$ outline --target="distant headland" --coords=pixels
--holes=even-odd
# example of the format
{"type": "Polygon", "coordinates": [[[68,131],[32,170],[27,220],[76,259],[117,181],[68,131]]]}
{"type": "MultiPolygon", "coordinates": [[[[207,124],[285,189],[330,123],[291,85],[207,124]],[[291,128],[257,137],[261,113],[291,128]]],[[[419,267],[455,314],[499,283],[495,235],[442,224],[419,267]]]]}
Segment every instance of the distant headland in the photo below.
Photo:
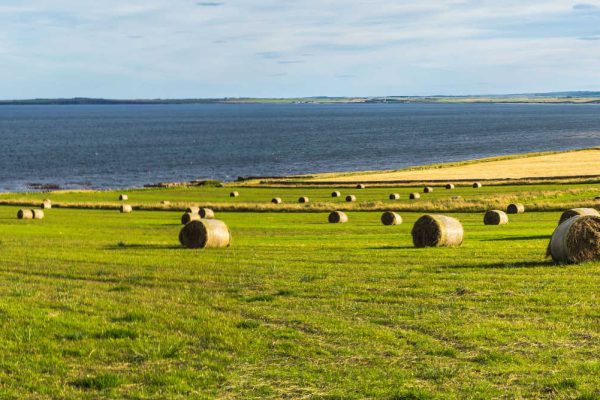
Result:
{"type": "Polygon", "coordinates": [[[514,104],[525,103],[590,104],[600,104],[600,91],[575,91],[569,92],[529,93],[521,94],[453,96],[449,95],[417,96],[332,97],[323,96],[290,98],[261,98],[239,97],[210,98],[170,99],[111,99],[78,97],[73,98],[7,100],[0,100],[0,105],[122,105],[190,104],[356,104],[379,103],[495,103],[510,103],[514,104]]]}

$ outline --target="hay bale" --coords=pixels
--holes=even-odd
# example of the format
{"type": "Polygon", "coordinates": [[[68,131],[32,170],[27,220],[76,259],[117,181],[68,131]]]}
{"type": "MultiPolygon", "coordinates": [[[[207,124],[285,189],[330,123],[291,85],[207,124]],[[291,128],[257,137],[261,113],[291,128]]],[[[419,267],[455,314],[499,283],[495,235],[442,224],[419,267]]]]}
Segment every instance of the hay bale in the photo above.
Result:
{"type": "Polygon", "coordinates": [[[399,200],[400,198],[400,194],[396,193],[392,193],[389,195],[389,199],[392,200],[399,200]]]}
{"type": "Polygon", "coordinates": [[[328,217],[329,224],[330,223],[344,223],[348,222],[348,216],[343,212],[337,211],[333,211],[335,212],[330,213],[328,217]]]}
{"type": "Polygon", "coordinates": [[[230,197],[235,198],[239,197],[239,192],[235,191],[233,191],[230,193],[230,197]]]}
{"type": "Polygon", "coordinates": [[[331,197],[336,198],[341,197],[341,193],[339,191],[335,191],[331,193],[331,197]]]}
{"type": "Polygon", "coordinates": [[[600,216],[590,215],[584,215],[574,217],[566,220],[555,229],[548,247],[548,254],[555,262],[576,263],[591,261],[600,261],[600,216]]]}
{"type": "Polygon", "coordinates": [[[119,200],[121,201],[125,201],[128,200],[128,195],[122,194],[119,196],[119,200]]]}
{"type": "Polygon", "coordinates": [[[565,221],[576,216],[592,215],[593,216],[600,216],[600,213],[596,210],[592,208],[574,208],[576,209],[571,209],[564,212],[561,216],[559,222],[559,224],[561,224],[565,221]]]}
{"type": "Polygon", "coordinates": [[[186,209],[186,213],[197,214],[201,213],[200,212],[200,207],[195,206],[191,206],[186,209]]]}
{"type": "Polygon", "coordinates": [[[17,216],[18,219],[33,219],[33,216],[34,218],[33,210],[26,209],[22,209],[18,211],[17,216]]]}
{"type": "Polygon", "coordinates": [[[282,199],[277,197],[276,197],[271,200],[271,203],[276,204],[280,204],[282,203],[282,199]]]}
{"type": "Polygon", "coordinates": [[[403,221],[401,216],[397,213],[389,211],[383,213],[381,217],[381,221],[384,225],[389,226],[394,225],[398,225],[402,224],[403,221]]]}
{"type": "Polygon", "coordinates": [[[424,187],[423,192],[425,193],[429,193],[433,192],[434,189],[431,187],[424,187]]]}
{"type": "Polygon", "coordinates": [[[196,221],[192,221],[184,226],[180,232],[179,237],[179,241],[184,247],[191,248],[220,248],[229,247],[231,243],[231,234],[226,224],[222,221],[214,219],[203,219],[196,221]]]}
{"type": "Polygon", "coordinates": [[[161,201],[161,203],[160,204],[165,206],[169,206],[172,204],[170,203],[172,202],[168,201],[164,200],[166,201],[161,201]]]}
{"type": "Polygon", "coordinates": [[[120,207],[120,212],[123,213],[131,213],[132,211],[132,206],[130,205],[125,205],[125,204],[120,207]]]}
{"type": "Polygon", "coordinates": [[[453,184],[449,184],[451,183],[445,185],[445,189],[446,189],[450,190],[455,189],[455,185],[453,184]]]}
{"type": "Polygon", "coordinates": [[[355,195],[350,195],[346,196],[346,202],[356,202],[357,199],[355,195]]]}
{"type": "Polygon", "coordinates": [[[472,187],[478,189],[476,188],[481,188],[482,186],[482,184],[478,182],[474,182],[476,183],[473,183],[472,187]]]}
{"type": "Polygon", "coordinates": [[[419,193],[413,192],[415,193],[410,193],[409,198],[409,199],[413,200],[417,199],[421,199],[419,198],[421,197],[419,193]]]}
{"type": "Polygon", "coordinates": [[[33,209],[31,210],[33,214],[33,219],[43,219],[45,216],[45,214],[43,210],[41,209],[33,209]]]}
{"type": "Polygon", "coordinates": [[[457,219],[441,215],[424,215],[416,221],[412,229],[412,234],[413,242],[415,247],[443,247],[459,246],[463,243],[464,233],[462,225],[457,219]]]}
{"type": "Polygon", "coordinates": [[[48,199],[44,199],[42,203],[40,208],[43,209],[50,209],[52,208],[52,204],[51,200],[48,199]]]}
{"type": "Polygon", "coordinates": [[[524,213],[525,211],[525,207],[523,204],[519,203],[512,203],[514,204],[510,204],[507,208],[507,213],[510,214],[517,214],[524,213]]]}
{"type": "Polygon", "coordinates": [[[215,214],[213,210],[208,208],[200,208],[199,213],[200,218],[205,219],[213,219],[215,218],[215,214]]]}
{"type": "Polygon", "coordinates": [[[199,214],[196,214],[187,212],[183,214],[181,218],[181,224],[184,225],[185,225],[192,221],[199,221],[201,218],[199,214]]]}
{"type": "Polygon", "coordinates": [[[485,213],[484,218],[484,224],[487,225],[500,225],[507,224],[509,221],[508,216],[505,212],[498,210],[490,210],[485,213]]]}
{"type": "Polygon", "coordinates": [[[365,189],[366,186],[363,184],[357,184],[356,187],[356,189],[365,189]]]}
{"type": "Polygon", "coordinates": [[[298,199],[298,201],[299,203],[304,204],[309,203],[309,198],[305,196],[303,196],[298,199]]]}

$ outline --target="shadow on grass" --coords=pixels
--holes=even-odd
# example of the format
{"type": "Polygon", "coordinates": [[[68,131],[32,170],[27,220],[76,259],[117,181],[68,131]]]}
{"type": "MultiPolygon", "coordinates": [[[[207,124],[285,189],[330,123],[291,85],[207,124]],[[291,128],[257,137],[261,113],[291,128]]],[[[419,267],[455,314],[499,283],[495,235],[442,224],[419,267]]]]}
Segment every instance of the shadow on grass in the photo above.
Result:
{"type": "Polygon", "coordinates": [[[390,245],[386,246],[368,247],[367,247],[364,249],[375,250],[393,250],[412,249],[418,249],[413,246],[388,246],[390,245]]]}
{"type": "Polygon", "coordinates": [[[485,242],[506,241],[518,241],[535,240],[539,240],[543,239],[546,240],[550,240],[551,236],[547,235],[539,235],[535,236],[522,236],[508,237],[492,239],[487,239],[479,240],[485,242]]]}
{"type": "Polygon", "coordinates": [[[170,245],[148,244],[133,244],[119,243],[119,244],[107,246],[104,248],[107,250],[120,250],[135,249],[158,250],[180,250],[185,248],[179,245],[170,245]]]}
{"type": "Polygon", "coordinates": [[[485,263],[473,265],[454,265],[444,266],[440,268],[459,269],[504,269],[533,268],[554,266],[555,264],[551,261],[537,260],[539,261],[504,262],[498,262],[486,264],[485,263]]]}

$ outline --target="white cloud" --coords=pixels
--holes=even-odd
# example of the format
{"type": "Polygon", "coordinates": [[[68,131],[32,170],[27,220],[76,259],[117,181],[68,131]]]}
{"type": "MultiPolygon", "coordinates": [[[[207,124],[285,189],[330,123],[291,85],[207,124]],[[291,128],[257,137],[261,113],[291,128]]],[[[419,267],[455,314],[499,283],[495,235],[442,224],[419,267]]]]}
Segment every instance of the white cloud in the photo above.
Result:
{"type": "Polygon", "coordinates": [[[503,92],[600,88],[597,41],[580,39],[600,37],[599,1],[580,3],[564,0],[533,1],[451,0],[400,1],[396,0],[229,0],[218,1],[166,0],[102,0],[31,0],[27,2],[6,0],[0,6],[0,64],[6,72],[0,75],[3,98],[20,97],[96,96],[113,97],[205,97],[238,95],[253,96],[426,94],[449,90],[454,93],[503,92]]]}

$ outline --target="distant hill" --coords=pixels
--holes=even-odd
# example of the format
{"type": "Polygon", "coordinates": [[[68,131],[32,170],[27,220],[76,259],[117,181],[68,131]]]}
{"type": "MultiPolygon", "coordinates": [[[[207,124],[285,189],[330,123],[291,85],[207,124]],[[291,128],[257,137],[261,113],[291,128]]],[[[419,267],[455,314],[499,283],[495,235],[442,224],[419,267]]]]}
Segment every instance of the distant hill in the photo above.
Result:
{"type": "Polygon", "coordinates": [[[42,99],[8,100],[0,100],[0,106],[5,105],[132,105],[137,104],[142,105],[165,104],[247,104],[255,103],[264,104],[300,104],[304,103],[313,104],[342,103],[600,103],[600,91],[569,91],[567,92],[532,93],[521,94],[457,96],[447,95],[417,96],[334,97],[321,96],[298,98],[209,98],[187,99],[128,99],[74,98],[42,99]]]}

